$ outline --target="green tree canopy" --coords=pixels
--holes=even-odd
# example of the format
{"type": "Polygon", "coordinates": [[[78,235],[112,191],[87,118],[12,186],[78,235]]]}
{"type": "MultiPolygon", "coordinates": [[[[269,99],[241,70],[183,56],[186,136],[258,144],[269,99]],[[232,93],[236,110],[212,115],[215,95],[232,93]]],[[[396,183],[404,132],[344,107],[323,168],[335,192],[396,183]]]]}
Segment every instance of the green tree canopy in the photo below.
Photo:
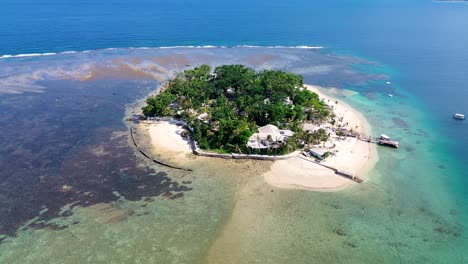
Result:
{"type": "MultiPolygon", "coordinates": [[[[195,68],[186,70],[169,81],[165,90],[155,97],[149,97],[146,101],[147,105],[143,109],[144,116],[171,116],[185,119],[193,129],[193,136],[201,148],[235,152],[245,150],[245,145],[251,135],[261,126],[271,124],[296,131],[300,130],[302,122],[307,118],[313,120],[323,120],[330,117],[333,113],[319,98],[317,94],[303,88],[303,78],[296,74],[275,70],[266,70],[259,72],[242,65],[226,65],[218,66],[214,70],[208,65],[202,65],[195,68]],[[205,113],[203,120],[199,117],[205,113]]],[[[287,148],[289,149],[296,145],[289,141],[287,148]]],[[[324,138],[321,134],[318,138],[324,138]]]]}

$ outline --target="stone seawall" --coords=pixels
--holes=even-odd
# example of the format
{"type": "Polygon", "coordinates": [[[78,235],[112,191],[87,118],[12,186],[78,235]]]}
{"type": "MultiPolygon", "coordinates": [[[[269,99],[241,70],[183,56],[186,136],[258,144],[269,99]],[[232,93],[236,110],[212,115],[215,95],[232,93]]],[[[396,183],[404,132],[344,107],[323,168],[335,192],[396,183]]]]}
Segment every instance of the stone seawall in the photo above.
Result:
{"type": "Polygon", "coordinates": [[[290,155],[278,156],[261,155],[249,154],[238,154],[234,153],[228,154],[224,154],[208,152],[203,151],[197,148],[193,148],[193,153],[198,156],[210,157],[214,158],[233,159],[242,159],[263,160],[284,160],[292,158],[297,156],[297,154],[293,153],[293,155],[289,154],[290,155]]]}
{"type": "MultiPolygon", "coordinates": [[[[190,136],[190,143],[193,153],[198,156],[209,157],[213,158],[234,159],[242,159],[265,160],[283,160],[295,157],[299,154],[294,152],[287,155],[277,156],[264,155],[250,154],[239,154],[235,153],[225,154],[211,152],[207,152],[199,148],[196,142],[190,136]]],[[[193,133],[193,129],[183,120],[177,119],[170,117],[151,117],[146,120],[139,121],[144,124],[154,124],[161,121],[164,121],[179,125],[185,126],[193,133]]]]}

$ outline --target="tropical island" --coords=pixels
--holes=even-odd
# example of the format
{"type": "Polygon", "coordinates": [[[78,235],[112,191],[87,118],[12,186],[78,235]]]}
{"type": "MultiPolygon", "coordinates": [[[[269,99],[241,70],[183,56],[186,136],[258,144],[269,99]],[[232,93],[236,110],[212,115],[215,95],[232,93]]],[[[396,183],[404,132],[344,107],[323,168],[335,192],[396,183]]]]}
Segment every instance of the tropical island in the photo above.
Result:
{"type": "Polygon", "coordinates": [[[304,84],[302,76],[278,70],[264,70],[259,72],[242,65],[222,65],[213,69],[208,65],[202,65],[195,68],[185,70],[169,81],[154,95],[146,98],[146,104],[142,109],[145,120],[142,125],[147,126],[153,146],[165,157],[175,155],[173,161],[180,161],[184,159],[184,154],[191,152],[240,157],[264,157],[275,160],[269,172],[264,175],[267,182],[277,187],[294,188],[331,189],[349,185],[349,178],[335,175],[340,174],[353,177],[359,173],[364,175],[373,165],[377,159],[374,144],[369,144],[359,139],[362,134],[370,135],[370,127],[361,114],[349,106],[320,92],[318,87],[304,84]]]}
{"type": "Polygon", "coordinates": [[[332,108],[319,98],[317,94],[303,87],[303,80],[301,76],[283,71],[266,70],[257,73],[253,70],[242,65],[225,65],[216,67],[212,73],[210,65],[202,65],[193,69],[186,70],[175,78],[169,81],[163,91],[154,97],[149,97],[146,101],[147,105],[143,108],[143,112],[146,117],[170,117],[187,121],[188,126],[192,128],[193,138],[201,149],[222,153],[242,153],[272,155],[279,155],[289,153],[308,143],[318,144],[326,140],[330,137],[323,128],[315,131],[307,131],[303,129],[305,122],[319,124],[327,121],[336,122],[332,108]]]}

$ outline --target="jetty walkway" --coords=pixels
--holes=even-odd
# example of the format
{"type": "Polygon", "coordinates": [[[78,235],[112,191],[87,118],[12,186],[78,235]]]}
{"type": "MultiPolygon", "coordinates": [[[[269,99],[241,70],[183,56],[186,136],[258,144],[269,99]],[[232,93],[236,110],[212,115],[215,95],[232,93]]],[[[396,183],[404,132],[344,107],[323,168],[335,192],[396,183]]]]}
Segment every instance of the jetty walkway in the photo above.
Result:
{"type": "Polygon", "coordinates": [[[318,165],[331,170],[333,171],[338,175],[346,178],[356,182],[358,183],[362,183],[363,181],[363,180],[349,173],[341,171],[335,168],[324,164],[316,161],[312,159],[304,157],[299,155],[297,157],[306,161],[311,162],[318,165]]]}

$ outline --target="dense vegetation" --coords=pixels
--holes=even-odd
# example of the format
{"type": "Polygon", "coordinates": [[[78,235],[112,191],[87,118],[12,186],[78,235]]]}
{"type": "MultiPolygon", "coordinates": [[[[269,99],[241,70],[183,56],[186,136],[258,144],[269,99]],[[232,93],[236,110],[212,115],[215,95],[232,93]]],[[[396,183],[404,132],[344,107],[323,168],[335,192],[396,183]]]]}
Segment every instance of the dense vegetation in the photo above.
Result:
{"type": "Polygon", "coordinates": [[[201,148],[227,152],[252,152],[245,147],[248,138],[261,126],[272,124],[284,129],[289,129],[298,132],[296,138],[287,141],[282,149],[274,149],[275,153],[285,153],[296,149],[298,140],[306,137],[302,130],[302,124],[306,119],[317,122],[324,121],[332,115],[332,111],[324,103],[320,101],[318,95],[303,88],[303,80],[301,76],[282,71],[266,70],[259,72],[241,65],[227,65],[216,67],[213,72],[209,65],[202,65],[196,68],[187,70],[168,82],[165,89],[158,95],[147,99],[147,106],[143,107],[143,113],[147,116],[170,116],[183,119],[193,128],[193,136],[201,148]]]}

